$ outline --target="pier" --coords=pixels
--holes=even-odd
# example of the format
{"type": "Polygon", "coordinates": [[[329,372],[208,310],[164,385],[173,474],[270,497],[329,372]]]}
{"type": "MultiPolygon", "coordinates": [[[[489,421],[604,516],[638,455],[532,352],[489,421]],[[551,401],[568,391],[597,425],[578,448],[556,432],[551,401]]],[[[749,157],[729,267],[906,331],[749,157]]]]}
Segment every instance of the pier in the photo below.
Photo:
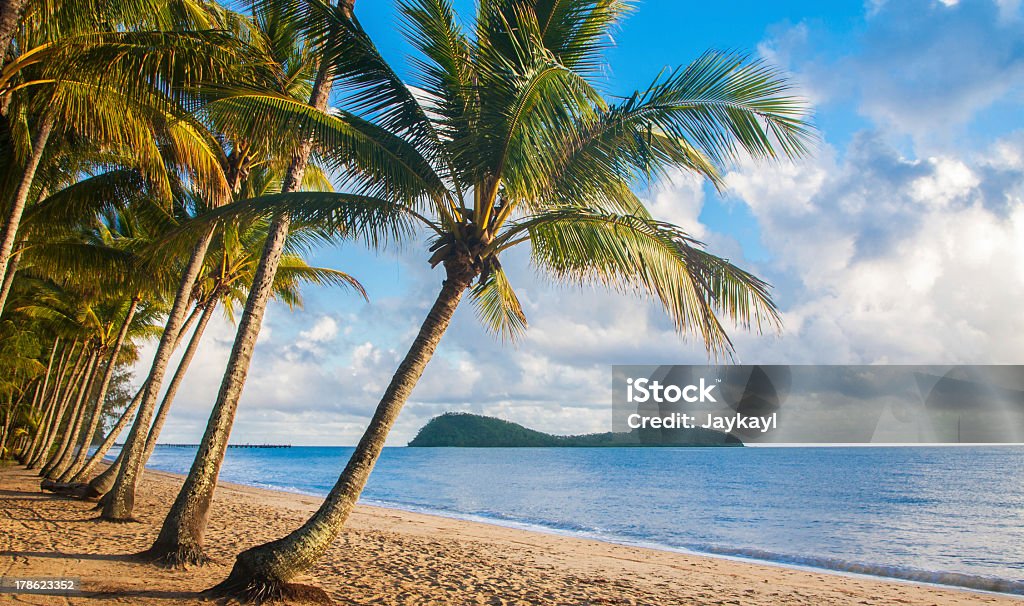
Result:
{"type": "MultiPolygon", "coordinates": [[[[229,444],[227,448],[241,448],[264,449],[277,449],[290,448],[293,446],[289,444],[229,444]]],[[[186,444],[164,443],[159,443],[155,446],[162,448],[194,448],[198,447],[198,444],[186,444]]],[[[114,446],[123,447],[123,444],[116,444],[114,446]]]]}

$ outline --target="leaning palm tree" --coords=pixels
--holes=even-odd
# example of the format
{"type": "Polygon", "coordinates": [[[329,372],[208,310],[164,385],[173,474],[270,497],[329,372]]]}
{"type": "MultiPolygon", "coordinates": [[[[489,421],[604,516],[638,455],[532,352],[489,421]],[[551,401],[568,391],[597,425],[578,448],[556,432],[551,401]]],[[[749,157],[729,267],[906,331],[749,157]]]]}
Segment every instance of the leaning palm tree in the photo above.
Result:
{"type": "MultiPolygon", "coordinates": [[[[321,51],[336,41],[337,28],[321,17],[304,22],[289,11],[296,6],[285,2],[271,2],[254,10],[253,20],[267,54],[287,77],[280,81],[247,88],[212,90],[203,113],[236,146],[231,155],[260,159],[270,165],[281,164],[283,172],[278,190],[287,193],[331,185],[312,158],[313,139],[300,124],[309,112],[321,117],[327,106],[332,83],[331,66],[321,51]],[[325,33],[327,42],[317,38],[325,33]],[[268,112],[266,102],[273,104],[268,112]]],[[[281,269],[293,274],[302,267],[289,266],[284,252],[294,223],[288,213],[280,213],[271,219],[241,317],[220,390],[189,475],[168,516],[160,536],[147,555],[171,565],[203,561],[202,542],[208,512],[262,319],[281,269]]],[[[354,0],[341,0],[335,9],[326,9],[332,14],[350,15],[354,0]]],[[[359,139],[376,151],[380,144],[364,132],[359,139]]],[[[361,289],[355,281],[339,273],[342,283],[361,289]]]]}
{"type": "Polygon", "coordinates": [[[70,134],[109,146],[124,146],[133,149],[136,165],[168,197],[170,190],[158,145],[162,140],[151,133],[153,122],[164,126],[178,150],[192,165],[198,183],[208,184],[211,195],[220,195],[223,184],[206,180],[202,169],[217,168],[213,154],[204,154],[197,135],[182,118],[181,91],[200,82],[218,82],[262,72],[262,66],[255,66],[221,20],[220,11],[198,4],[185,9],[165,0],[139,0],[100,3],[84,1],[40,2],[23,16],[10,58],[0,72],[0,130],[5,130],[14,144],[0,147],[0,170],[11,173],[11,187],[2,190],[3,223],[0,227],[0,280],[5,277],[41,160],[60,135],[70,134]]]}
{"type": "MultiPolygon", "coordinates": [[[[222,427],[230,422],[222,407],[215,407],[211,412],[203,441],[182,487],[165,519],[158,537],[151,548],[144,553],[145,557],[169,566],[205,563],[207,559],[203,551],[203,542],[212,492],[220,465],[214,465],[211,453],[226,446],[228,434],[222,427]]],[[[201,283],[211,293],[204,307],[204,314],[221,301],[230,318],[234,319],[236,307],[246,302],[270,223],[265,220],[241,229],[226,229],[219,267],[201,283]]],[[[365,299],[366,294],[361,284],[348,274],[334,269],[309,266],[297,252],[286,250],[282,256],[274,283],[272,296],[292,308],[303,305],[300,288],[303,284],[340,286],[353,289],[365,299]]],[[[290,235],[299,240],[308,227],[293,223],[290,235]]],[[[153,425],[155,430],[166,413],[163,404],[153,425]]],[[[167,390],[172,399],[176,384],[173,380],[167,390]]],[[[156,444],[152,434],[148,446],[149,452],[156,444]]]]}
{"type": "Polygon", "coordinates": [[[308,114],[309,127],[333,142],[339,158],[351,161],[354,132],[390,133],[390,158],[403,160],[345,172],[349,194],[290,194],[222,212],[286,212],[373,240],[392,235],[406,219],[420,223],[431,235],[429,264],[445,269],[440,291],[339,479],[318,511],[291,535],[240,553],[228,578],[214,590],[259,599],[288,591],[288,582],[311,567],[333,542],[359,497],[392,426],[434,352],[464,294],[469,291],[485,325],[513,339],[527,326],[524,314],[499,259],[517,245],[529,245],[535,267],[561,281],[647,295],[660,302],[681,334],[696,334],[714,357],[733,350],[721,317],[758,330],[779,322],[768,284],[709,252],[680,228],[652,219],[631,187],[674,168],[692,171],[720,186],[724,168],[742,155],[763,159],[802,156],[813,138],[803,101],[792,96],[785,78],[765,63],[732,53],[709,52],[688,66],[662,75],[643,91],[610,103],[596,89],[610,28],[631,8],[627,0],[491,0],[478,3],[474,33],[465,33],[447,0],[403,0],[400,5],[409,39],[422,55],[413,62],[417,74],[408,84],[382,58],[354,18],[323,8],[344,35],[331,64],[343,98],[358,116],[339,111],[308,114]]]}

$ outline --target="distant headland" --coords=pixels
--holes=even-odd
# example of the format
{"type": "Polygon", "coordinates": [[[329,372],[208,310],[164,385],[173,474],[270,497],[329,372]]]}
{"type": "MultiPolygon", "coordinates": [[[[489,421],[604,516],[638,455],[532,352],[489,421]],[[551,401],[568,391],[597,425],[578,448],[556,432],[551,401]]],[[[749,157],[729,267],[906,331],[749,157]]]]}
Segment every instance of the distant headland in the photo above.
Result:
{"type": "Polygon", "coordinates": [[[725,433],[701,428],[665,430],[636,430],[626,433],[605,432],[592,434],[561,436],[540,432],[506,420],[468,413],[449,412],[433,418],[421,428],[415,438],[408,443],[408,447],[621,447],[666,446],[678,447],[693,446],[743,446],[742,441],[725,433]]]}

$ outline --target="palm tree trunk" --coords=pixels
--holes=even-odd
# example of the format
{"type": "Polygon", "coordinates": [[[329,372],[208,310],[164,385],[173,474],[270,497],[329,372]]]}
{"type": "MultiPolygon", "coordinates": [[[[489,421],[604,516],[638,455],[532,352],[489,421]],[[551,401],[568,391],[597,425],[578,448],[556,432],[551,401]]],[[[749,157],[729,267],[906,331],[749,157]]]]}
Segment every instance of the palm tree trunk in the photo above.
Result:
{"type": "Polygon", "coordinates": [[[340,477],[317,512],[301,527],[286,537],[247,550],[238,555],[229,577],[211,591],[219,594],[240,595],[258,602],[276,596],[287,597],[289,580],[305,572],[319,560],[340,532],[357,501],[382,450],[389,432],[436,349],[463,295],[476,274],[468,263],[445,264],[448,276],[409,351],[394,375],[362,437],[340,477]]]}
{"type": "Polygon", "coordinates": [[[26,4],[26,0],[0,0],[0,66],[4,65],[4,60],[17,29],[20,18],[26,4]]]}
{"type": "Polygon", "coordinates": [[[201,309],[201,305],[196,305],[189,314],[182,325],[174,344],[174,349],[175,351],[180,344],[184,335],[186,335],[191,328],[193,323],[200,314],[201,309]]]}
{"type": "Polygon", "coordinates": [[[65,445],[58,460],[50,469],[46,476],[49,480],[55,480],[70,466],[77,445],[82,439],[81,435],[85,418],[90,408],[89,404],[90,400],[89,396],[92,390],[93,381],[95,377],[101,352],[100,348],[96,348],[90,355],[81,388],[77,397],[75,408],[76,412],[73,424],[69,425],[65,440],[65,445]]]}
{"type": "MultiPolygon", "coordinates": [[[[95,452],[69,483],[84,482],[91,473],[95,467],[105,456],[113,446],[117,438],[131,420],[141,402],[145,386],[141,386],[115,425],[107,434],[95,452]]],[[[111,478],[111,483],[107,490],[111,487],[115,476],[111,478]]],[[[102,496],[97,494],[93,497],[102,496]]]]}
{"type": "Polygon", "coordinates": [[[211,225],[194,248],[188,265],[184,273],[152,366],[146,382],[144,396],[134,423],[123,448],[124,455],[114,486],[104,499],[101,519],[113,521],[131,521],[134,506],[135,490],[146,461],[144,457],[145,443],[160,389],[186,313],[194,284],[201,270],[215,227],[211,225]]]}
{"type": "Polygon", "coordinates": [[[61,397],[61,403],[59,411],[55,418],[55,422],[51,430],[50,437],[41,460],[42,468],[39,475],[43,477],[47,474],[59,455],[61,448],[58,448],[56,452],[50,453],[61,434],[61,425],[70,426],[74,411],[71,404],[85,370],[84,365],[88,347],[83,344],[70,376],[65,385],[61,397]]]}
{"type": "Polygon", "coordinates": [[[177,391],[189,367],[203,335],[217,305],[217,299],[213,299],[202,307],[202,313],[199,317],[199,321],[164,395],[160,406],[156,414],[147,439],[145,455],[146,461],[151,456],[163,427],[177,391]]]}
{"type": "Polygon", "coordinates": [[[28,463],[33,457],[43,434],[45,433],[45,429],[52,410],[48,396],[48,388],[53,365],[59,345],[60,337],[56,336],[47,363],[47,368],[41,386],[41,390],[40,403],[42,415],[34,433],[30,443],[26,451],[25,462],[28,463]]]}
{"type": "Polygon", "coordinates": [[[73,356],[74,350],[77,346],[79,340],[75,339],[70,346],[64,349],[57,373],[50,404],[51,408],[49,420],[44,431],[41,441],[29,463],[28,468],[33,469],[38,467],[45,461],[53,439],[54,429],[60,422],[60,417],[63,413],[63,395],[66,387],[71,380],[71,376],[67,371],[67,364],[73,356]]]}
{"type": "MultiPolygon", "coordinates": [[[[84,468],[73,478],[71,482],[80,482],[84,481],[111,449],[118,437],[128,424],[142,400],[142,396],[145,391],[145,383],[135,394],[118,423],[106,436],[84,468]]],[[[98,475],[91,479],[81,495],[86,499],[97,499],[111,490],[121,468],[121,464],[124,460],[124,447],[122,447],[117,458],[98,475]]],[[[186,334],[191,325],[198,315],[200,307],[196,306],[188,315],[174,342],[175,350],[181,342],[181,337],[186,334]]],[[[148,461],[153,452],[153,448],[147,448],[144,460],[148,461]]]]}
{"type": "MultiPolygon", "coordinates": [[[[123,464],[126,452],[126,448],[123,444],[118,455],[110,466],[90,481],[84,490],[82,497],[86,499],[102,499],[113,487],[123,464]]],[[[103,502],[101,501],[99,508],[103,508],[103,502]]]]}
{"type": "Polygon", "coordinates": [[[32,149],[10,208],[9,214],[0,238],[0,280],[6,280],[9,263],[22,216],[28,199],[28,195],[53,125],[53,118],[48,115],[43,118],[38,131],[34,135],[32,142],[32,149]]]}
{"type": "MultiPolygon", "coordinates": [[[[109,451],[130,420],[131,416],[139,406],[146,387],[145,383],[137,393],[126,412],[107,436],[83,470],[73,481],[84,481],[96,466],[109,451]]],[[[108,493],[113,486],[123,461],[124,448],[123,447],[115,461],[96,477],[89,481],[81,496],[87,499],[97,499],[108,493]]],[[[175,342],[175,349],[180,342],[182,335],[186,334],[193,321],[197,316],[198,306],[188,316],[175,342]]],[[[151,454],[152,450],[148,449],[147,453],[151,454]]],[[[144,458],[148,460],[148,455],[144,458]]]]}
{"type": "Polygon", "coordinates": [[[2,316],[6,303],[8,297],[13,284],[14,278],[17,272],[21,254],[21,249],[12,254],[8,269],[0,286],[0,316],[2,316]]]}
{"type": "Polygon", "coordinates": [[[116,366],[119,354],[138,306],[139,298],[135,297],[131,301],[122,325],[117,336],[98,390],[96,402],[92,415],[85,431],[82,447],[66,471],[58,478],[57,482],[66,482],[76,475],[79,469],[84,465],[88,451],[96,432],[99,422],[103,415],[106,395],[116,366]]]}
{"type": "MultiPolygon", "coordinates": [[[[205,432],[190,471],[167,517],[160,537],[146,553],[157,560],[173,565],[204,562],[206,558],[202,550],[202,541],[217,480],[263,318],[270,296],[290,226],[290,217],[283,213],[272,222],[247,299],[222,383],[205,432]]],[[[296,151],[282,184],[282,193],[295,192],[301,187],[314,141],[308,139],[296,151]]],[[[332,72],[329,62],[322,61],[311,92],[310,105],[320,112],[327,110],[332,83],[332,72]]],[[[354,0],[341,0],[339,5],[347,8],[349,18],[354,0]]]]}

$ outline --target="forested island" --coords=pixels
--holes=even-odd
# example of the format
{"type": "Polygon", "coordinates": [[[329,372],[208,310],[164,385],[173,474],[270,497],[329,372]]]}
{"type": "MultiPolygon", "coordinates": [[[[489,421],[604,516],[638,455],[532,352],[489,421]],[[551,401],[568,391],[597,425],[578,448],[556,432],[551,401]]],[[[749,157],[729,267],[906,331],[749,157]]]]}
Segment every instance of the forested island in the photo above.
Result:
{"type": "Polygon", "coordinates": [[[743,446],[742,442],[735,437],[719,432],[702,428],[667,430],[637,430],[626,433],[609,432],[592,434],[561,436],[540,432],[506,420],[468,413],[449,412],[433,418],[421,428],[415,438],[408,443],[408,447],[629,447],[654,446],[743,446]]]}

